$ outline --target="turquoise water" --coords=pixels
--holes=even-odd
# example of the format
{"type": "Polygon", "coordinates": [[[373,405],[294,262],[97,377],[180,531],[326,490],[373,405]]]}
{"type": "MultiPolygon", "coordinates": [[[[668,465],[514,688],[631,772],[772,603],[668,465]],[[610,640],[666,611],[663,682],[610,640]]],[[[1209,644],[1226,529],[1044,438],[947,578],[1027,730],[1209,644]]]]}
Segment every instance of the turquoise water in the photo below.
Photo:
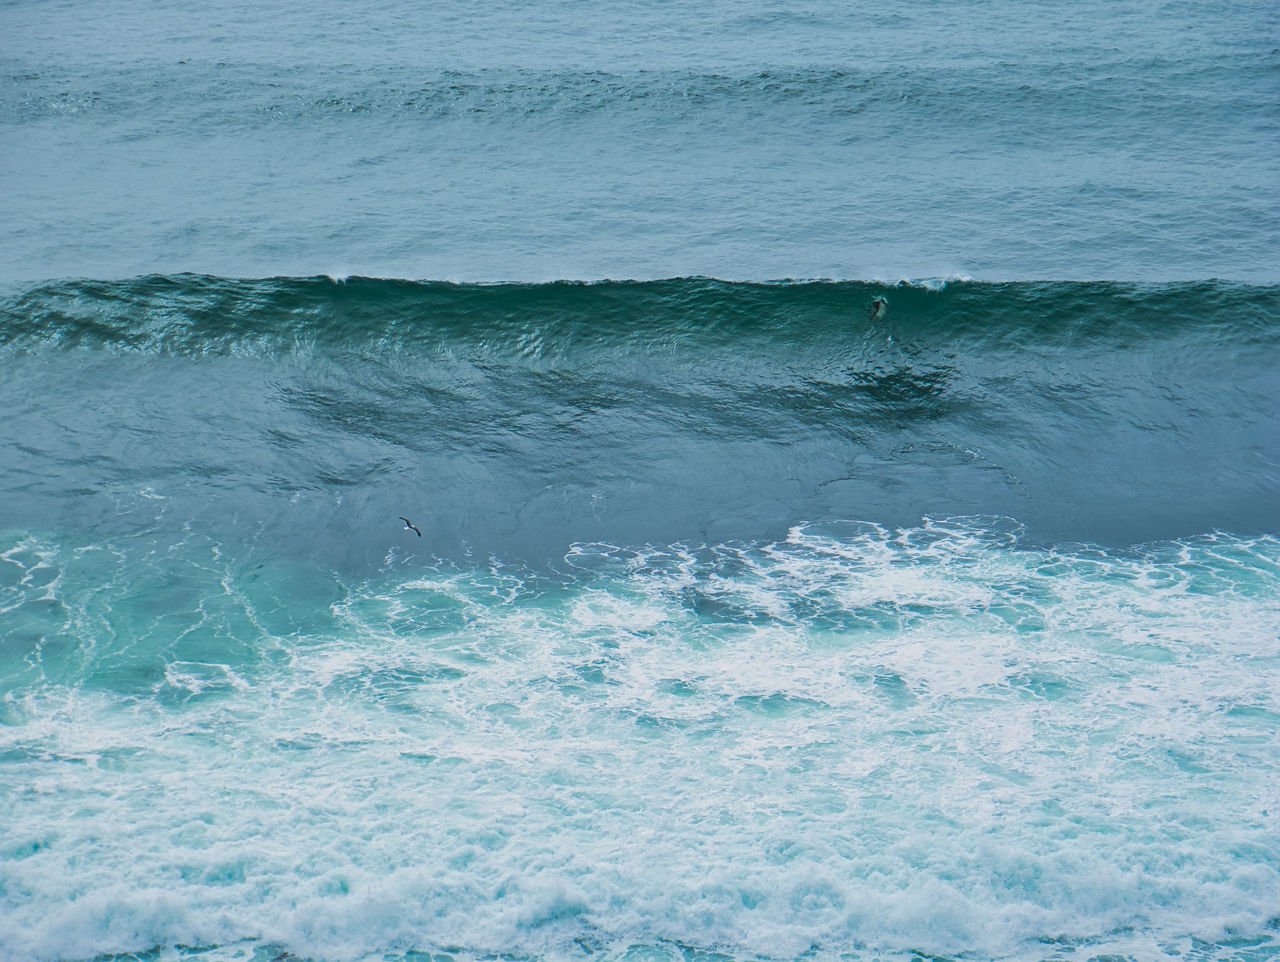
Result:
{"type": "Polygon", "coordinates": [[[259,6],[41,2],[0,6],[0,959],[9,960],[782,962],[786,961],[1280,959],[1280,374],[1276,10],[1264,4],[655,4],[259,6]]]}
{"type": "Polygon", "coordinates": [[[78,958],[154,945],[221,946],[213,958],[245,957],[259,944],[319,958],[371,958],[411,949],[534,957],[677,958],[707,946],[736,957],[907,958],[910,950],[949,957],[1274,957],[1278,792],[1276,747],[1280,542],[1216,535],[1115,553],[1085,546],[1023,549],[1007,524],[968,518],[893,530],[855,522],[798,527],[777,544],[630,549],[581,544],[555,579],[508,567],[413,566],[353,580],[281,562],[245,567],[199,535],[150,553],[24,539],[3,553],[3,606],[15,631],[6,642],[3,747],[6,791],[4,944],[13,956],[78,958]]]}
{"type": "Polygon", "coordinates": [[[152,949],[163,957],[364,959],[443,951],[455,958],[911,958],[1274,957],[1276,953],[1280,578],[1276,452],[1276,289],[1234,285],[730,284],[696,279],[649,284],[463,285],[320,279],[241,282],[189,276],[43,285],[6,301],[1,404],[12,414],[2,483],[0,752],[5,800],[1,942],[10,957],[79,959],[152,949]],[[890,298],[890,314],[867,320],[872,296],[890,298]]]}

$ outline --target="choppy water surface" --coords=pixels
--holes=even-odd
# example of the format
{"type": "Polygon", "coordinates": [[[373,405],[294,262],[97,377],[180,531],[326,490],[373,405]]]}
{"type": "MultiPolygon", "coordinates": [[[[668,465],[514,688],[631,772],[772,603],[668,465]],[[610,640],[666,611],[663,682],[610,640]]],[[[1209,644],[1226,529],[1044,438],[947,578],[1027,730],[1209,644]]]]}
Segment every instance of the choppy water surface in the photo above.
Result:
{"type": "Polygon", "coordinates": [[[0,9],[0,958],[27,961],[685,962],[1280,959],[1280,288],[1277,15],[1274,3],[798,3],[311,5],[35,0],[0,9]]]}
{"type": "Polygon", "coordinates": [[[1280,28],[1274,3],[831,3],[519,3],[490,8],[450,1],[419,10],[386,3],[312,7],[305,17],[286,4],[205,3],[198,11],[153,0],[98,5],[42,0],[5,6],[0,54],[0,173],[8,189],[0,224],[0,280],[110,276],[191,270],[226,276],[305,275],[323,272],[472,281],[671,277],[891,279],[965,274],[983,279],[1233,280],[1276,283],[1280,233],[1276,53],[1280,28]]]}

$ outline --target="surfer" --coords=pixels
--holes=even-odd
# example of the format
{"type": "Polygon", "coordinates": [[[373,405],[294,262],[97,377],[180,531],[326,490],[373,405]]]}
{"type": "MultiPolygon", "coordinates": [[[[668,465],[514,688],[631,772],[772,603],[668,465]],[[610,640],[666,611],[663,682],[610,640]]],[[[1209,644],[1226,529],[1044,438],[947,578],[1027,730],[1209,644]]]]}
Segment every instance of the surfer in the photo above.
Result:
{"type": "Polygon", "coordinates": [[[875,321],[883,319],[887,315],[888,309],[888,302],[886,297],[882,296],[878,296],[872,299],[868,317],[869,321],[875,321]]]}
{"type": "Polygon", "coordinates": [[[407,529],[413,530],[419,537],[423,537],[421,531],[408,519],[402,516],[398,517],[403,521],[407,529]]]}

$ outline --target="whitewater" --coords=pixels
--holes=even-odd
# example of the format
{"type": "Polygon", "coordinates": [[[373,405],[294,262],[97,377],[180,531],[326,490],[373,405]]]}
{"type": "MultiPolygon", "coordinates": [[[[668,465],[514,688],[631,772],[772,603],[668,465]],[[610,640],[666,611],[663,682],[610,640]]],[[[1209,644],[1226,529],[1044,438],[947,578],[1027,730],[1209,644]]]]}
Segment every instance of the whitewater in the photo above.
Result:
{"type": "Polygon", "coordinates": [[[567,555],[574,578],[540,579],[521,570],[432,567],[350,582],[279,564],[244,569],[193,538],[164,557],[123,561],[101,547],[22,542],[5,552],[6,608],[69,623],[45,635],[6,714],[5,946],[16,957],[75,957],[169,945],[160,957],[265,958],[287,951],[316,958],[489,957],[689,958],[711,952],[770,958],[1097,957],[1267,958],[1274,950],[1276,805],[1275,688],[1280,542],[1218,536],[1120,554],[1087,549],[1022,550],[1004,527],[950,520],[900,532],[854,524],[802,527],[777,545],[630,550],[585,544],[567,555]],[[162,587],[199,613],[139,607],[162,587]],[[90,652],[74,636],[115,640],[90,652]]]}

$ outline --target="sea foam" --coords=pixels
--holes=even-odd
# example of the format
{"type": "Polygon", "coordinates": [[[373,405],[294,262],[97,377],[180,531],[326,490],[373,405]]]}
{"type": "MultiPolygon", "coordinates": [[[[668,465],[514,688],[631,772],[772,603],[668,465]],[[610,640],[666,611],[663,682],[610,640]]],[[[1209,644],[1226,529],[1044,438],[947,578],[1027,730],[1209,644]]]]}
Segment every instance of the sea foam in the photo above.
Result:
{"type": "MultiPolygon", "coordinates": [[[[1207,957],[1229,958],[1240,936],[1268,945],[1280,879],[1275,841],[1280,798],[1276,745],[1280,542],[1215,535],[1127,551],[1022,547],[1015,527],[993,519],[948,519],[905,530],[858,524],[799,526],[784,543],[628,548],[577,546],[563,578],[502,566],[476,570],[448,566],[339,584],[315,572],[310,597],[328,594],[327,612],[288,612],[263,580],[303,595],[297,570],[239,572],[201,560],[207,597],[225,596],[232,607],[189,616],[205,660],[183,659],[184,644],[154,644],[176,626],[163,619],[129,637],[100,629],[61,672],[39,653],[6,665],[4,896],[0,941],[10,958],[75,958],[185,944],[343,959],[415,951],[560,957],[598,951],[621,960],[633,945],[663,959],[677,946],[711,948],[734,957],[906,957],[909,952],[1011,958],[1078,952],[1166,953],[1197,939],[1207,957]],[[228,660],[207,657],[221,636],[228,660]]],[[[72,635],[76,624],[122,624],[137,580],[156,559],[95,555],[98,570],[77,568],[74,549],[24,544],[4,556],[57,577],[9,579],[4,596],[9,619],[40,618],[52,595],[72,635]]]]}

